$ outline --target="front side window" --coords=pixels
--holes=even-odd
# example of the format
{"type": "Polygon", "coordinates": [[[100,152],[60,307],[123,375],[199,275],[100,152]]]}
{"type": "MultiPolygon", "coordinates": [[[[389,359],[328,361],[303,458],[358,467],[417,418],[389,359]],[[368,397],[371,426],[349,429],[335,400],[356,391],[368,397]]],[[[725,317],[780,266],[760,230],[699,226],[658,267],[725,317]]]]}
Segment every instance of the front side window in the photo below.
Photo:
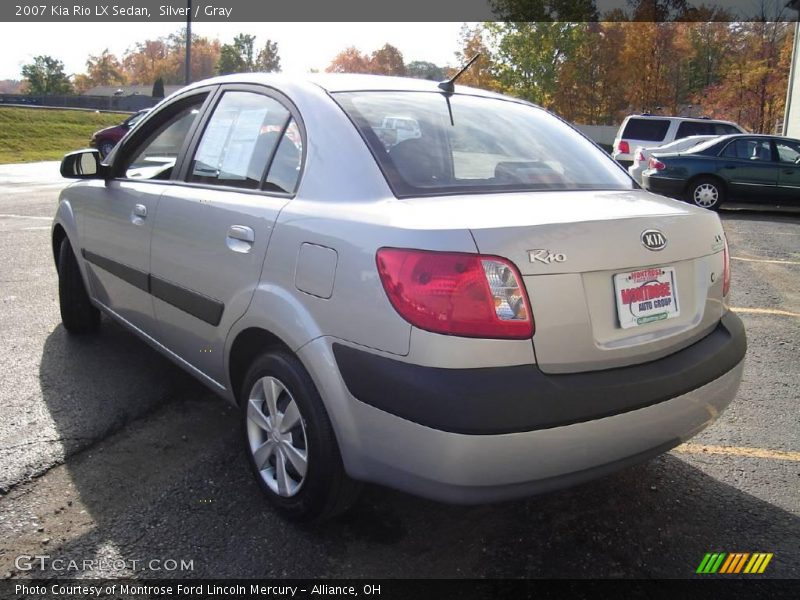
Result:
{"type": "Polygon", "coordinates": [[[190,167],[189,182],[253,189],[258,189],[270,160],[278,147],[290,117],[289,111],[278,102],[270,97],[250,92],[231,91],[224,94],[207,124],[190,167]]]}
{"type": "Polygon", "coordinates": [[[436,92],[347,92],[335,94],[335,98],[358,128],[371,150],[393,190],[399,196],[481,192],[583,189],[633,189],[634,183],[609,157],[581,135],[542,109],[516,102],[457,94],[449,96],[436,92]]]}
{"type": "Polygon", "coordinates": [[[776,147],[780,161],[782,162],[796,164],[800,163],[800,144],[788,141],[781,140],[775,142],[776,147]]]}
{"type": "Polygon", "coordinates": [[[169,179],[179,154],[188,134],[199,114],[205,95],[175,108],[176,113],[169,117],[158,126],[139,147],[133,150],[133,158],[127,162],[124,168],[125,177],[132,179],[159,180],[169,179]]]}

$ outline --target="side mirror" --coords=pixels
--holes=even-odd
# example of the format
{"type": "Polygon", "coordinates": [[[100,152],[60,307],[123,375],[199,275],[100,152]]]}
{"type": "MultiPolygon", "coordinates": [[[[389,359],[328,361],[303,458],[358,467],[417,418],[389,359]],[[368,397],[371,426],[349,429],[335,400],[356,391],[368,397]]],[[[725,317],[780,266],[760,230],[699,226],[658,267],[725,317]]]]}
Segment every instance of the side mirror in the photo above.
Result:
{"type": "Polygon", "coordinates": [[[63,159],[61,164],[60,171],[62,177],[77,179],[102,179],[106,178],[107,172],[107,167],[102,164],[100,152],[96,149],[87,149],[73,152],[66,154],[63,159]]]}

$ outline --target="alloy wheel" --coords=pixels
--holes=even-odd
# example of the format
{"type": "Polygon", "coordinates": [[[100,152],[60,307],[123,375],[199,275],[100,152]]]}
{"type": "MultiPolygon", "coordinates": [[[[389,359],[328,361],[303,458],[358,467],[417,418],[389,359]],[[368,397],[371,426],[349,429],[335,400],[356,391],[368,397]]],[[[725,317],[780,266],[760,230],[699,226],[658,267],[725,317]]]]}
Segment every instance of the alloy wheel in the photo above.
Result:
{"type": "Polygon", "coordinates": [[[285,385],[279,380],[270,376],[265,376],[256,381],[248,395],[247,420],[247,431],[249,446],[255,464],[263,480],[272,491],[281,497],[291,497],[298,493],[305,481],[308,463],[308,453],[305,421],[302,416],[297,403],[285,385]]]}

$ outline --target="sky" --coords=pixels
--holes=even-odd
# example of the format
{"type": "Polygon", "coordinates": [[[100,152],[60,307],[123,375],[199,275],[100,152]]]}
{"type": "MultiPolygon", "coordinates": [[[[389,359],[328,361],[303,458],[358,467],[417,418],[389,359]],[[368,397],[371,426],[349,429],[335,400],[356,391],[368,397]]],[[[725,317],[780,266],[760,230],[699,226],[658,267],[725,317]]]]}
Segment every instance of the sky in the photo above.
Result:
{"type": "MultiPolygon", "coordinates": [[[[256,47],[261,46],[268,38],[278,43],[283,72],[304,73],[313,68],[324,70],[338,52],[351,45],[368,54],[387,43],[394,45],[402,52],[406,63],[416,60],[426,60],[442,66],[456,64],[455,53],[458,48],[458,34],[462,23],[212,23],[192,23],[193,33],[207,37],[218,37],[222,43],[228,43],[240,32],[256,35],[256,47]]],[[[49,55],[63,61],[67,75],[85,72],[85,63],[89,54],[97,55],[107,48],[119,57],[137,42],[167,35],[181,28],[181,23],[149,23],[1,23],[0,34],[0,79],[21,79],[21,67],[38,55],[49,55]]]]}

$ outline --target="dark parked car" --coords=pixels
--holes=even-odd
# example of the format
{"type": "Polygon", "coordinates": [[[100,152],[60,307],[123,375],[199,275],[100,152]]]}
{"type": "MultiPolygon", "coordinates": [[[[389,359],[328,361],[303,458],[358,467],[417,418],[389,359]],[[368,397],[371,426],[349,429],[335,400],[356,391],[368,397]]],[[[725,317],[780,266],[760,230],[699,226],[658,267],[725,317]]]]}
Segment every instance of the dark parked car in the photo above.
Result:
{"type": "Polygon", "coordinates": [[[127,132],[143,118],[146,114],[150,112],[150,109],[145,109],[135,113],[126,119],[120,124],[102,129],[94,133],[90,141],[90,145],[98,149],[103,157],[107,156],[117,143],[124,137],[127,132]]]}
{"type": "Polygon", "coordinates": [[[643,185],[649,191],[686,200],[700,207],[716,210],[728,197],[743,201],[789,204],[800,204],[800,140],[768,135],[741,134],[718,137],[681,153],[652,154],[649,167],[642,175],[643,185]]]}

